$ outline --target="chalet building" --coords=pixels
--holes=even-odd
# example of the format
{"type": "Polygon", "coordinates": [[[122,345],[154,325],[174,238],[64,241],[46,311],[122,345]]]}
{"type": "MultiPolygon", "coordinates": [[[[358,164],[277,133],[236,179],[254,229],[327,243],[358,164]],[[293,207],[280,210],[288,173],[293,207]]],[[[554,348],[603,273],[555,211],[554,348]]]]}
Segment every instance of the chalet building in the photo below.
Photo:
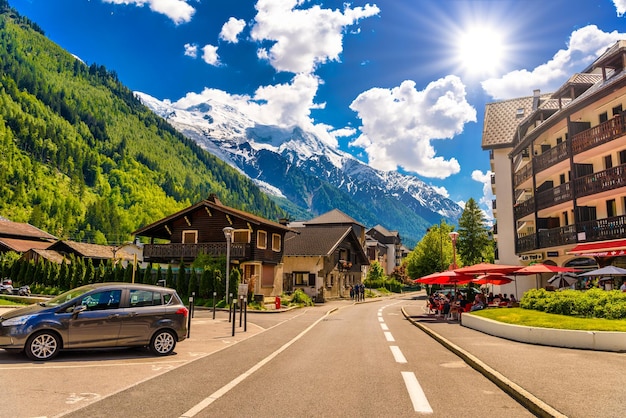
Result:
{"type": "Polygon", "coordinates": [[[403,255],[401,238],[397,231],[390,231],[381,225],[377,225],[366,232],[367,242],[367,253],[369,261],[378,261],[383,268],[386,275],[390,275],[394,269],[402,264],[402,259],[403,255]]]}
{"type": "Polygon", "coordinates": [[[116,246],[85,243],[68,240],[60,240],[48,247],[45,252],[38,251],[33,253],[33,256],[26,257],[35,261],[40,257],[46,258],[50,261],[59,261],[59,259],[69,261],[71,255],[77,258],[81,258],[85,260],[91,259],[92,263],[96,266],[111,260],[115,263],[120,262],[125,266],[130,263],[133,263],[134,259],[133,255],[126,251],[123,246],[116,246]]]}
{"type": "Polygon", "coordinates": [[[230,249],[230,262],[241,269],[243,283],[254,283],[254,293],[258,295],[273,296],[282,294],[283,258],[285,234],[292,230],[286,226],[240,210],[223,205],[215,194],[210,197],[176,213],[133,232],[136,237],[147,237],[151,242],[143,245],[143,258],[144,262],[177,265],[182,261],[188,265],[201,254],[217,256],[227,256],[227,243],[224,231],[226,227],[233,228],[230,249]]]}
{"type": "Polygon", "coordinates": [[[11,251],[19,253],[24,253],[31,249],[44,250],[57,240],[56,237],[33,226],[27,223],[23,223],[13,222],[7,219],[0,217],[0,254],[11,251]]]}
{"type": "Polygon", "coordinates": [[[327,299],[349,297],[349,287],[362,283],[365,277],[366,269],[369,263],[364,250],[365,228],[353,219],[339,210],[335,209],[309,221],[288,224],[292,230],[285,236],[284,270],[283,290],[288,291],[301,289],[317,302],[322,302],[327,299]]]}
{"type": "Polygon", "coordinates": [[[563,266],[590,268],[611,264],[626,267],[626,147],[626,41],[618,41],[582,72],[574,75],[554,93],[545,95],[536,90],[532,96],[488,104],[485,109],[482,148],[490,151],[493,191],[496,196],[493,205],[495,219],[494,237],[497,242],[497,261],[506,264],[526,264],[536,261],[563,266]]]}

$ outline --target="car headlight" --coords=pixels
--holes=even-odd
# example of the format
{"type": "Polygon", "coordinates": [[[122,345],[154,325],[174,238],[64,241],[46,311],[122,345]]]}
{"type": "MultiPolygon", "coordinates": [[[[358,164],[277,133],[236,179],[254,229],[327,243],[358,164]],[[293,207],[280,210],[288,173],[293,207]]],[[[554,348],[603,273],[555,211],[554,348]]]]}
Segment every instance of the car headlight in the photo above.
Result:
{"type": "Polygon", "coordinates": [[[24,316],[20,316],[8,319],[4,321],[1,322],[2,326],[16,326],[25,324],[28,320],[35,316],[36,315],[22,315],[24,316]]]}

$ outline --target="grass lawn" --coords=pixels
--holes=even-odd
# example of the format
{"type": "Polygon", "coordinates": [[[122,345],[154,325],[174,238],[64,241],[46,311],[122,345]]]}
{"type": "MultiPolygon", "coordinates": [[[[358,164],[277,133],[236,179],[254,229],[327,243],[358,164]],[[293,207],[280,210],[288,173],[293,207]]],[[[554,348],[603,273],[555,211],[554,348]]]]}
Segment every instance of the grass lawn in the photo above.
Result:
{"type": "Polygon", "coordinates": [[[549,328],[576,330],[599,331],[607,331],[626,332],[626,320],[612,320],[593,318],[581,318],[547,313],[531,310],[519,308],[500,308],[496,309],[488,309],[472,312],[472,314],[497,321],[516,325],[549,328]]]}
{"type": "Polygon", "coordinates": [[[7,300],[2,298],[0,298],[0,306],[5,306],[9,307],[10,306],[23,306],[23,304],[16,303],[12,301],[7,300]]]}

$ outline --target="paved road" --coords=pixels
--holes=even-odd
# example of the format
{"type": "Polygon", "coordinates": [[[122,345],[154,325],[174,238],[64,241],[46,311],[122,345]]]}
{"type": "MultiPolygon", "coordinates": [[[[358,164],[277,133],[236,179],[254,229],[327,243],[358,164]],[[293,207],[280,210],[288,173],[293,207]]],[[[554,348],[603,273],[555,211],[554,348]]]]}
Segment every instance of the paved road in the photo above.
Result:
{"type": "Polygon", "coordinates": [[[625,417],[626,354],[606,353],[526,345],[493,337],[462,327],[458,323],[436,320],[423,314],[424,299],[406,296],[354,305],[349,301],[337,301],[318,306],[274,314],[250,314],[247,334],[237,326],[234,339],[226,314],[220,311],[215,321],[209,312],[197,311],[192,323],[191,338],[178,346],[174,356],[156,358],[141,350],[122,350],[118,352],[94,352],[62,353],[55,362],[34,363],[0,350],[0,376],[4,399],[26,399],[30,402],[0,402],[0,417],[69,416],[150,416],[154,417],[207,416],[415,416],[434,411],[429,416],[529,416],[528,411],[425,332],[406,320],[405,315],[451,343],[470,353],[565,416],[574,417],[625,417]],[[415,396],[415,380],[424,396],[415,396]]]}

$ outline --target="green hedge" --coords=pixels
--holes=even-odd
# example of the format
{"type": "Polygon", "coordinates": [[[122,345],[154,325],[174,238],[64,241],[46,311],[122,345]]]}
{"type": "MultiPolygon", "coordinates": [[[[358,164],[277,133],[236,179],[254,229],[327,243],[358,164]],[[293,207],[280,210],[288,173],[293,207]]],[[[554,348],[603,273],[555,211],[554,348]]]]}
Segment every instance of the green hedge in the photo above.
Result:
{"type": "Polygon", "coordinates": [[[622,292],[618,290],[607,291],[599,289],[591,289],[586,291],[574,290],[567,290],[554,292],[543,289],[532,289],[525,293],[520,302],[520,308],[529,309],[550,313],[580,317],[614,319],[626,319],[626,292],[622,292]]]}

